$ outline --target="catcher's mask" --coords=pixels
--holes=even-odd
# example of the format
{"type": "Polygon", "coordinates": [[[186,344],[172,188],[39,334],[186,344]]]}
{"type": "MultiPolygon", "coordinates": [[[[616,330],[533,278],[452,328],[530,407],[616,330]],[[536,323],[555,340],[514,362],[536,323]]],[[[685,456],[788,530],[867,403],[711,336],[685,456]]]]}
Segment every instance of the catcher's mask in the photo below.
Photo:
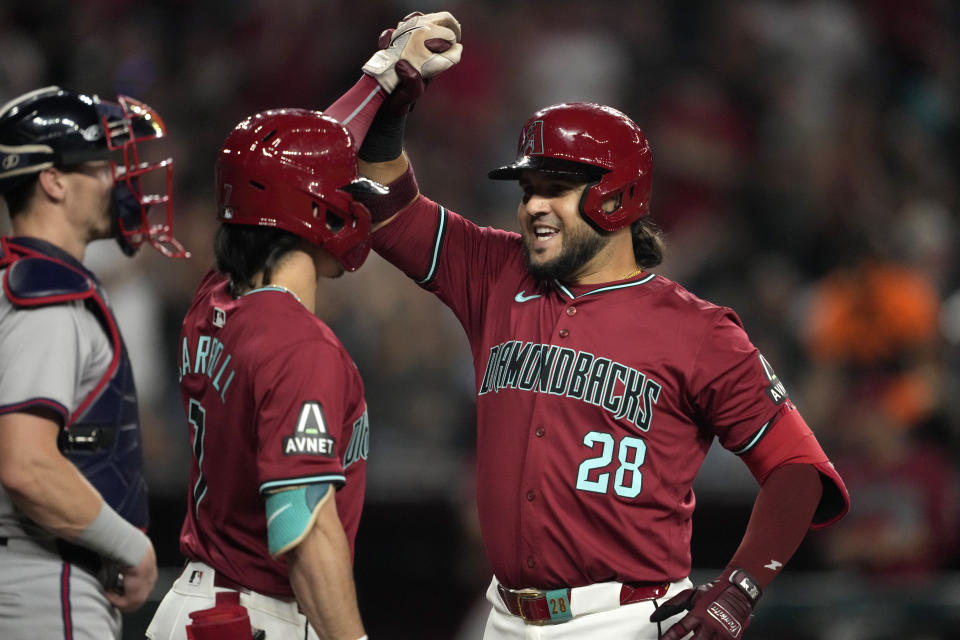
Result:
{"type": "Polygon", "coordinates": [[[105,160],[110,162],[114,185],[111,215],[114,235],[125,254],[132,256],[145,241],[168,257],[185,257],[189,255],[172,234],[172,159],[149,162],[141,158],[140,143],[164,137],[168,131],[159,113],[144,103],[122,95],[113,102],[51,86],[24,94],[0,108],[0,194],[7,192],[32,176],[50,167],[69,169],[86,162],[105,160]]]}

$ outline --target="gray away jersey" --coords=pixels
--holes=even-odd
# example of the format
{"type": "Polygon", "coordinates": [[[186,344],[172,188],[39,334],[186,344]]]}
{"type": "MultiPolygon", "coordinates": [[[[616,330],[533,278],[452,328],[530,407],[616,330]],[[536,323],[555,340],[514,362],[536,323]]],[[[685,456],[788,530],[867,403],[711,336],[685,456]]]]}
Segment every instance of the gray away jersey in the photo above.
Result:
{"type": "MultiPolygon", "coordinates": [[[[0,294],[0,413],[14,412],[22,408],[42,406],[61,413],[65,421],[92,390],[105,373],[113,355],[109,339],[95,317],[79,301],[28,309],[16,307],[4,296],[0,294]]],[[[0,536],[48,536],[15,510],[5,490],[0,487],[0,536]]]]}

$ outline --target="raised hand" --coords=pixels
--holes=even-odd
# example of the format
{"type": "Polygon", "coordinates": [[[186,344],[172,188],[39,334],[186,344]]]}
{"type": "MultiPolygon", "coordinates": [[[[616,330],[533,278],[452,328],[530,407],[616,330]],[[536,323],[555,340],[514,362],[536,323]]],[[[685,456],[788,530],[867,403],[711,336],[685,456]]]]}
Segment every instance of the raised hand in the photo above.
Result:
{"type": "Polygon", "coordinates": [[[462,51],[460,25],[450,12],[423,14],[416,12],[408,15],[395,29],[385,31],[381,36],[381,49],[374,54],[363,67],[363,71],[374,78],[388,92],[393,92],[401,80],[397,71],[404,73],[407,78],[406,84],[410,84],[411,71],[420,77],[421,81],[429,79],[450,68],[459,62],[462,51]]]}

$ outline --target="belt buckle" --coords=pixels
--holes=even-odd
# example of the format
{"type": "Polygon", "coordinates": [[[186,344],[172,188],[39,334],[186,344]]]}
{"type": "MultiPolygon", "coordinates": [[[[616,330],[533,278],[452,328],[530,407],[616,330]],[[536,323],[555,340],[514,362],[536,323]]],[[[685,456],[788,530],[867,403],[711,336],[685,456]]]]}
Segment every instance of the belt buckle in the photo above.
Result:
{"type": "Polygon", "coordinates": [[[523,601],[526,600],[530,600],[546,596],[545,592],[535,589],[526,588],[528,589],[514,590],[513,593],[515,596],[520,617],[525,624],[544,625],[546,621],[544,620],[534,620],[526,618],[524,614],[523,601]]]}

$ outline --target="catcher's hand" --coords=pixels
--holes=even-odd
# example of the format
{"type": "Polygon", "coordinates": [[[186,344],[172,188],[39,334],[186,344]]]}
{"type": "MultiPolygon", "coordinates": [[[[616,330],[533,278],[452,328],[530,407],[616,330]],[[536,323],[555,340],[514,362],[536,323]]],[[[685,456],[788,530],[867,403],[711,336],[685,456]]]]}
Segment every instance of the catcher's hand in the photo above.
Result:
{"type": "Polygon", "coordinates": [[[399,82],[397,64],[402,61],[422,79],[427,80],[450,68],[459,62],[462,50],[460,25],[450,12],[431,13],[424,15],[416,12],[407,16],[395,29],[386,31],[380,36],[382,49],[376,52],[362,68],[364,72],[373,77],[388,93],[393,91],[399,82]]]}
{"type": "Polygon", "coordinates": [[[660,622],[684,611],[690,612],[677,622],[662,636],[662,640],[717,640],[728,640],[741,638],[751,619],[753,609],[762,593],[750,574],[740,569],[728,568],[714,581],[683,591],[660,606],[650,617],[651,622],[660,622]]]}
{"type": "Polygon", "coordinates": [[[112,604],[125,613],[133,612],[143,605],[151,593],[157,578],[156,554],[151,543],[143,558],[136,567],[129,567],[122,569],[122,577],[111,576],[111,589],[105,590],[106,597],[112,604]]]}

